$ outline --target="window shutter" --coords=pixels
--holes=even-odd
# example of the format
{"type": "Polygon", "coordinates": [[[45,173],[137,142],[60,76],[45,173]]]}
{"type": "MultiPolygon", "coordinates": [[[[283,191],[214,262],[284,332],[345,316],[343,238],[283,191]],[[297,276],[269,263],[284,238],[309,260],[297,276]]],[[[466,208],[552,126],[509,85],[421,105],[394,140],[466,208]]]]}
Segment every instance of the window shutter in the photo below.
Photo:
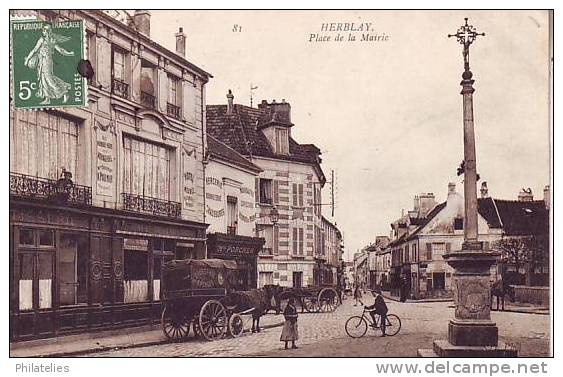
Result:
{"type": "Polygon", "coordinates": [[[293,188],[292,196],[293,200],[292,199],[292,204],[294,207],[298,206],[298,185],[294,183],[292,186],[293,188]]]}
{"type": "Polygon", "coordinates": [[[274,204],[278,204],[279,200],[279,193],[278,184],[278,180],[273,180],[273,200],[274,204]]]}
{"type": "Polygon", "coordinates": [[[301,207],[303,207],[303,184],[299,184],[298,187],[299,192],[298,193],[298,197],[299,201],[298,205],[301,207]]]}
{"type": "Polygon", "coordinates": [[[293,228],[293,240],[292,244],[293,246],[292,251],[294,255],[297,255],[298,251],[298,230],[297,228],[293,228]]]}
{"type": "Polygon", "coordinates": [[[446,252],[450,252],[451,250],[451,243],[446,243],[445,248],[446,246],[446,252]]]}
{"type": "Polygon", "coordinates": [[[299,228],[299,254],[302,255],[303,255],[304,250],[303,249],[304,239],[303,228],[299,228]]]}
{"type": "Polygon", "coordinates": [[[255,202],[258,203],[260,202],[260,185],[259,183],[260,179],[259,178],[255,178],[255,202]]]}
{"type": "Polygon", "coordinates": [[[484,241],[483,244],[483,249],[485,250],[489,250],[490,248],[490,242],[488,241],[484,241]]]}
{"type": "Polygon", "coordinates": [[[279,229],[278,227],[274,225],[273,230],[273,252],[276,256],[277,255],[279,251],[278,249],[279,233],[279,229]]]}
{"type": "Polygon", "coordinates": [[[430,243],[426,243],[426,259],[430,261],[432,260],[432,244],[430,243]]]}

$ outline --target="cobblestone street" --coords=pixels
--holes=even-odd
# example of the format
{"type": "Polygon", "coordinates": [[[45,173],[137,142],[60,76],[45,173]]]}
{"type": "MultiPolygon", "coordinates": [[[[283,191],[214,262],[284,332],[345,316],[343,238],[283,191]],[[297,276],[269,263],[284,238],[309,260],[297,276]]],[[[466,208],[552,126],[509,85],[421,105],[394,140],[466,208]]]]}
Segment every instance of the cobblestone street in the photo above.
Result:
{"type": "MultiPolygon", "coordinates": [[[[362,339],[351,339],[345,334],[344,323],[348,317],[361,313],[361,307],[352,306],[352,300],[348,299],[334,313],[301,314],[299,318],[299,333],[298,350],[285,351],[279,339],[281,327],[265,329],[259,334],[246,333],[237,339],[228,338],[210,342],[192,338],[185,342],[119,350],[92,354],[85,356],[108,357],[136,357],[159,356],[163,357],[206,356],[216,357],[233,356],[404,356],[416,357],[416,348],[430,347],[434,339],[445,339],[447,335],[447,322],[454,315],[450,302],[420,303],[406,303],[388,302],[390,312],[398,315],[402,321],[401,333],[393,337],[379,338],[371,331],[362,339]]],[[[548,315],[496,312],[492,312],[492,318],[499,326],[499,338],[519,349],[519,356],[547,356],[549,352],[550,321],[548,315]]]]}

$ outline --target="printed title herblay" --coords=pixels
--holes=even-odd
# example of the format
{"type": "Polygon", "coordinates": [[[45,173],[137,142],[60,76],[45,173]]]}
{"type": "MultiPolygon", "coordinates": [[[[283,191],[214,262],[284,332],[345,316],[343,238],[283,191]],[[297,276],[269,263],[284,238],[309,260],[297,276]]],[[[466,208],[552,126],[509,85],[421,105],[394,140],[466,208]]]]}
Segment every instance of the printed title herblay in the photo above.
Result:
{"type": "Polygon", "coordinates": [[[343,23],[321,23],[321,31],[331,31],[329,32],[338,31],[353,31],[351,32],[360,31],[372,31],[372,23],[366,23],[345,22],[343,23]]]}

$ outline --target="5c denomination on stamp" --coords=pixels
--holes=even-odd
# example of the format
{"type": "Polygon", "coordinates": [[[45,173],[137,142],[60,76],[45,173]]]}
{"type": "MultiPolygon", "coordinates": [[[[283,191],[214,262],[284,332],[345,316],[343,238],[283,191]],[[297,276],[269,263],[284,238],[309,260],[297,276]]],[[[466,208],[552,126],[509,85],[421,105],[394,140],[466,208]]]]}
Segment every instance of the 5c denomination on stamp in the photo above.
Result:
{"type": "Polygon", "coordinates": [[[84,57],[85,48],[84,43],[84,24],[82,20],[52,23],[41,21],[19,21],[11,23],[12,42],[13,99],[16,107],[33,109],[44,108],[86,106],[87,92],[86,80],[77,71],[78,64],[84,57]]]}

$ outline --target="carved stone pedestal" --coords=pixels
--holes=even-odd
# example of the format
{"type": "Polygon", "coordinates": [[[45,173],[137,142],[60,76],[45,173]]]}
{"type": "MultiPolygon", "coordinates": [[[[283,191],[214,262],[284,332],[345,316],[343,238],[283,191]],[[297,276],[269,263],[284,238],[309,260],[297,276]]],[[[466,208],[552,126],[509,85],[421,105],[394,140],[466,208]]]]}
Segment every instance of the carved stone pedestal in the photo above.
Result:
{"type": "Polygon", "coordinates": [[[433,349],[421,350],[417,351],[419,356],[439,357],[513,357],[517,356],[516,350],[498,342],[498,329],[495,323],[490,319],[490,311],[491,301],[489,284],[490,268],[496,261],[497,253],[482,250],[482,244],[478,242],[465,242],[462,250],[444,255],[444,259],[456,270],[453,276],[455,311],[455,317],[450,320],[448,328],[448,340],[438,340],[434,342],[433,349]]]}

